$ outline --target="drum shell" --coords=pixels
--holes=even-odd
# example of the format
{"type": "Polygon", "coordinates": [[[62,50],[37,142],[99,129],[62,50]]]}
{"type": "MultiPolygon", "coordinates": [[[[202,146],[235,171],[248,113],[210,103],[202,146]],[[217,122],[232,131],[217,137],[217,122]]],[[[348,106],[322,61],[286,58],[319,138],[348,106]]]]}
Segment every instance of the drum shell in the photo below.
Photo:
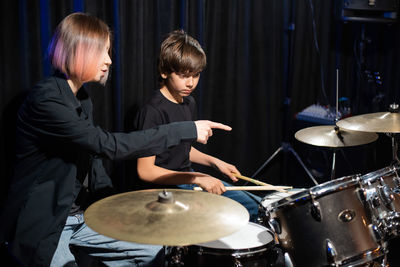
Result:
{"type": "Polygon", "coordinates": [[[215,249],[197,246],[189,246],[186,253],[183,258],[184,266],[203,267],[213,266],[226,267],[245,266],[245,267],[268,266],[274,266],[270,264],[276,260],[276,256],[271,243],[267,245],[256,249],[237,250],[215,249]]]}
{"type": "Polygon", "coordinates": [[[279,201],[271,206],[269,212],[270,221],[276,221],[280,229],[277,232],[279,243],[289,254],[295,266],[327,266],[333,263],[341,264],[358,257],[363,258],[366,252],[379,251],[380,247],[371,232],[372,221],[363,204],[359,197],[359,184],[356,177],[344,177],[315,187],[279,201]],[[328,255],[327,241],[333,245],[337,255],[333,262],[328,255]],[[319,220],[315,213],[314,203],[319,204],[321,218],[319,220]],[[354,217],[349,221],[345,221],[341,214],[354,214],[354,217]],[[311,195],[315,195],[313,202],[311,195]]]}
{"type": "Polygon", "coordinates": [[[204,267],[213,266],[229,267],[240,266],[252,267],[263,266],[276,266],[273,264],[277,259],[277,252],[274,248],[276,244],[273,234],[270,229],[265,228],[264,226],[249,222],[249,223],[244,232],[234,234],[230,237],[225,237],[225,238],[204,244],[193,245],[185,247],[181,255],[181,262],[186,266],[200,266],[204,267]],[[234,243],[241,243],[240,248],[235,246],[234,243]],[[257,232],[251,232],[252,228],[257,228],[257,232]],[[232,245],[233,248],[228,248],[232,245]]]}

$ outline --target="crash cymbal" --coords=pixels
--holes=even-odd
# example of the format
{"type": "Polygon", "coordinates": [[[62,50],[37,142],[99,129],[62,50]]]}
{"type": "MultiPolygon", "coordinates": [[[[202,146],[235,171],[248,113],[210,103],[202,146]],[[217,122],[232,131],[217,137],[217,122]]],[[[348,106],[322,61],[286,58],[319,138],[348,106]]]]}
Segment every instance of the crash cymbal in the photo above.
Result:
{"type": "Polygon", "coordinates": [[[249,213],[241,204],[226,197],[214,194],[189,190],[173,189],[150,189],[119,194],[97,201],[88,208],[84,214],[86,224],[96,232],[115,239],[139,243],[174,246],[181,246],[212,241],[236,232],[247,224],[249,220],[249,213]]]}
{"type": "Polygon", "coordinates": [[[400,133],[400,113],[382,112],[374,113],[354,116],[346,118],[337,122],[338,126],[344,129],[356,131],[370,132],[381,133],[400,133]]]}
{"type": "Polygon", "coordinates": [[[305,143],[316,146],[329,147],[337,148],[338,147],[345,147],[356,146],[365,144],[370,143],[378,139],[378,134],[344,130],[339,128],[335,129],[335,126],[331,125],[327,126],[316,126],[303,129],[296,132],[295,137],[298,140],[305,143]]]}

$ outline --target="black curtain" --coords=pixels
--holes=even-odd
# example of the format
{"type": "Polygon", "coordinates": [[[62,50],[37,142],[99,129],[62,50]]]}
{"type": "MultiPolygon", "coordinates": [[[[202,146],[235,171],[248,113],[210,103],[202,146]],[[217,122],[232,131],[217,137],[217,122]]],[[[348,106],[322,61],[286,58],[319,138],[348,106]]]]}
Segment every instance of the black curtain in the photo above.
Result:
{"type": "MultiPolygon", "coordinates": [[[[295,113],[315,103],[335,105],[336,69],[340,72],[340,97],[346,97],[353,114],[380,111],[385,111],[390,103],[399,102],[399,35],[398,24],[344,23],[338,17],[338,1],[228,0],[120,0],[107,1],[87,0],[37,1],[20,0],[16,1],[0,1],[1,34],[0,51],[1,121],[0,158],[3,196],[12,170],[15,115],[21,97],[38,81],[52,72],[46,56],[47,46],[55,27],[64,16],[75,11],[89,12],[108,22],[114,34],[112,75],[105,88],[94,84],[88,85],[94,104],[95,122],[110,131],[130,131],[135,112],[144,103],[156,86],[156,65],[159,46],[164,34],[181,27],[200,41],[208,57],[208,65],[194,94],[198,102],[200,118],[222,122],[232,126],[234,131],[227,133],[216,130],[208,145],[195,145],[201,150],[236,165],[244,175],[250,176],[284,143],[292,144],[309,168],[314,168],[314,163],[309,153],[312,147],[303,147],[293,137],[296,130],[304,126],[295,119],[295,113]],[[383,82],[378,88],[368,79],[365,70],[379,73],[383,82]]],[[[297,186],[309,186],[313,185],[291,153],[283,152],[255,177],[273,184],[287,184],[297,186]]],[[[354,151],[349,161],[360,163],[358,169],[344,168],[340,174],[357,172],[367,165],[371,169],[390,163],[385,157],[379,157],[379,153],[391,156],[390,146],[385,143],[380,153],[374,145],[369,146],[367,156],[361,156],[361,151],[354,151]]],[[[134,159],[126,162],[105,162],[116,185],[122,190],[136,189],[134,159]]],[[[329,165],[331,153],[323,150],[324,166],[329,165]]]]}

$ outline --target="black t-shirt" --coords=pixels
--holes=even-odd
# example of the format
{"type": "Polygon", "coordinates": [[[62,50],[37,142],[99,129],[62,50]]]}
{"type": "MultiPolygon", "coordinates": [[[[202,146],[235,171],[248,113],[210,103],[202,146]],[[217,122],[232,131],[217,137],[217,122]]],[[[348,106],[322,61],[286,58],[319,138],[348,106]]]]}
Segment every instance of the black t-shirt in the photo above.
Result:
{"type": "MultiPolygon", "coordinates": [[[[135,119],[134,125],[137,130],[142,130],[173,122],[186,121],[194,121],[196,118],[196,104],[194,98],[190,96],[183,98],[183,103],[174,103],[169,100],[158,90],[156,90],[151,98],[144,107],[140,109],[135,119]]],[[[181,142],[180,144],[172,147],[161,154],[156,155],[155,165],[171,170],[180,171],[189,171],[191,164],[189,157],[189,153],[191,148],[191,142],[181,142]]]]}

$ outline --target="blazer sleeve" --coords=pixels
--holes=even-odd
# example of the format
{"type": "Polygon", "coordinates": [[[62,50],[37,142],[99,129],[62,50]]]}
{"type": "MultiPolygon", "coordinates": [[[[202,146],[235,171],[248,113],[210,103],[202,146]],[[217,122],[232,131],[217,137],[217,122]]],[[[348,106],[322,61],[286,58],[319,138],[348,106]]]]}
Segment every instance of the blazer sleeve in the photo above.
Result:
{"type": "Polygon", "coordinates": [[[132,157],[143,157],[158,154],[170,147],[178,144],[182,141],[193,141],[197,139],[197,134],[195,125],[193,121],[174,123],[159,126],[151,129],[126,133],[111,133],[99,127],[95,126],[89,117],[81,116],[58,96],[54,94],[43,97],[35,98],[35,101],[27,101],[18,113],[20,126],[28,132],[35,133],[42,141],[52,145],[63,144],[79,145],[94,155],[98,155],[112,159],[122,159],[132,157]]]}

